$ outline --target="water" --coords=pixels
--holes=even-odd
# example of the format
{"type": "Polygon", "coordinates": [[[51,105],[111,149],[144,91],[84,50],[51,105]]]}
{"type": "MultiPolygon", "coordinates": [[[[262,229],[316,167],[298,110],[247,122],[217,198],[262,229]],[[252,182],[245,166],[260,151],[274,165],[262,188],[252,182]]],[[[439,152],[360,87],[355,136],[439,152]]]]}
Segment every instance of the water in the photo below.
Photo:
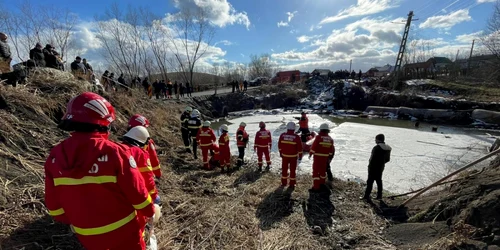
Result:
{"type": "MultiPolygon", "coordinates": [[[[431,132],[431,124],[421,123],[418,129],[414,129],[414,122],[397,120],[322,116],[314,115],[309,115],[309,127],[316,132],[321,123],[329,123],[332,128],[331,134],[335,141],[336,154],[332,164],[333,174],[338,178],[360,182],[366,179],[368,161],[372,149],[375,145],[374,138],[377,134],[382,133],[386,135],[386,143],[393,148],[390,162],[386,166],[384,173],[384,188],[392,192],[400,193],[420,188],[430,184],[467,163],[486,154],[486,149],[495,140],[484,132],[454,127],[439,126],[438,132],[431,132]]],[[[238,152],[234,138],[236,131],[241,121],[247,123],[246,129],[250,136],[250,142],[246,152],[246,161],[257,161],[256,155],[253,151],[255,132],[259,130],[258,123],[264,120],[273,137],[273,143],[271,155],[273,171],[279,171],[281,163],[277,147],[277,141],[280,134],[286,131],[286,123],[290,121],[298,121],[293,117],[299,117],[299,114],[287,113],[272,114],[268,112],[257,112],[251,111],[244,116],[226,121],[214,122],[212,128],[217,128],[223,123],[230,123],[229,127],[231,139],[231,153],[236,156],[238,152]]],[[[298,168],[298,174],[311,174],[312,161],[305,155],[298,168]]]]}

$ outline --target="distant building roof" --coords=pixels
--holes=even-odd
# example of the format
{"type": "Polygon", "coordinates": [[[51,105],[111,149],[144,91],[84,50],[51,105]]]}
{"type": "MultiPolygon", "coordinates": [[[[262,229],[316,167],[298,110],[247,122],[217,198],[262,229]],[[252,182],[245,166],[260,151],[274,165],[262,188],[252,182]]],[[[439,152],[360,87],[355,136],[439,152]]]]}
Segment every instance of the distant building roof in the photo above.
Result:
{"type": "Polygon", "coordinates": [[[436,64],[450,64],[454,63],[448,58],[444,57],[433,57],[428,60],[429,61],[431,61],[436,64]]]}
{"type": "Polygon", "coordinates": [[[331,71],[332,70],[326,69],[316,69],[312,72],[315,73],[319,73],[321,75],[325,75],[327,76],[331,71]]]}

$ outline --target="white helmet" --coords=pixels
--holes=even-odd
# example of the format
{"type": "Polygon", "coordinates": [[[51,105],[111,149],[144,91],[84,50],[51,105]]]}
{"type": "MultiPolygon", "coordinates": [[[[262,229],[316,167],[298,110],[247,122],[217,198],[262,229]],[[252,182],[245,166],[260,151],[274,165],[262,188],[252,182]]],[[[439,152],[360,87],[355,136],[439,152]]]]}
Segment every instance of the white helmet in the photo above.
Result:
{"type": "Polygon", "coordinates": [[[224,124],[220,126],[220,130],[224,131],[228,131],[228,125],[224,124]]]}
{"type": "Polygon", "coordinates": [[[210,121],[204,121],[202,125],[204,127],[210,127],[211,123],[210,121]]]}
{"type": "Polygon", "coordinates": [[[196,109],[194,109],[191,114],[192,117],[196,117],[200,116],[200,112],[196,109]]]}
{"type": "Polygon", "coordinates": [[[248,125],[244,122],[241,122],[240,125],[241,127],[245,127],[248,125]]]}
{"type": "Polygon", "coordinates": [[[322,130],[329,130],[329,125],[326,123],[324,123],[320,125],[319,129],[322,130]]]}
{"type": "Polygon", "coordinates": [[[124,136],[139,142],[140,143],[145,144],[150,137],[150,135],[147,129],[143,126],[138,126],[131,128],[124,136]]]}
{"type": "Polygon", "coordinates": [[[295,130],[296,126],[297,125],[293,122],[289,122],[286,127],[287,127],[287,130],[295,130]]]}
{"type": "Polygon", "coordinates": [[[186,112],[191,112],[194,110],[190,107],[188,105],[185,109],[186,112]]]}

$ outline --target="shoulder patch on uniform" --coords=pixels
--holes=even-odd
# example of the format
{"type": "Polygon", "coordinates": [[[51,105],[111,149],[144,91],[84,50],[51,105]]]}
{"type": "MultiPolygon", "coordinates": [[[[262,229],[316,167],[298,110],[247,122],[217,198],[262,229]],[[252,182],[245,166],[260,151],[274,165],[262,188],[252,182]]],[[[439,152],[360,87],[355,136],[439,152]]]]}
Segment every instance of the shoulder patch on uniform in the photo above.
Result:
{"type": "Polygon", "coordinates": [[[132,168],[136,168],[137,166],[136,162],[133,156],[130,156],[129,159],[129,163],[132,168]]]}

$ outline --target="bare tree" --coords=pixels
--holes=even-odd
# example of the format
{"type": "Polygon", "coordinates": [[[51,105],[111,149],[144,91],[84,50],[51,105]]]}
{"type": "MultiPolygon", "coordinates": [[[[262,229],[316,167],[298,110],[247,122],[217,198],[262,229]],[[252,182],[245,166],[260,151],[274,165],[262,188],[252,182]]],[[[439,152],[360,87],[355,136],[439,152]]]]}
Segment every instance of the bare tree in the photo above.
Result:
{"type": "Polygon", "coordinates": [[[255,55],[250,55],[251,60],[248,67],[248,74],[250,78],[250,79],[254,79],[258,77],[271,77],[273,73],[273,66],[271,63],[269,54],[263,54],[259,56],[255,55]]]}
{"type": "Polygon", "coordinates": [[[213,82],[215,86],[214,91],[214,95],[217,95],[217,89],[219,84],[220,84],[221,66],[217,63],[213,63],[212,66],[211,72],[213,76],[213,82]]]}
{"type": "Polygon", "coordinates": [[[171,20],[168,24],[169,29],[166,30],[171,34],[167,37],[171,40],[171,46],[181,70],[181,73],[185,81],[190,82],[192,86],[195,86],[193,79],[196,63],[205,55],[211,44],[215,31],[207,18],[207,13],[201,8],[196,6],[194,9],[185,8],[181,9],[179,13],[171,16],[171,20]]]}

